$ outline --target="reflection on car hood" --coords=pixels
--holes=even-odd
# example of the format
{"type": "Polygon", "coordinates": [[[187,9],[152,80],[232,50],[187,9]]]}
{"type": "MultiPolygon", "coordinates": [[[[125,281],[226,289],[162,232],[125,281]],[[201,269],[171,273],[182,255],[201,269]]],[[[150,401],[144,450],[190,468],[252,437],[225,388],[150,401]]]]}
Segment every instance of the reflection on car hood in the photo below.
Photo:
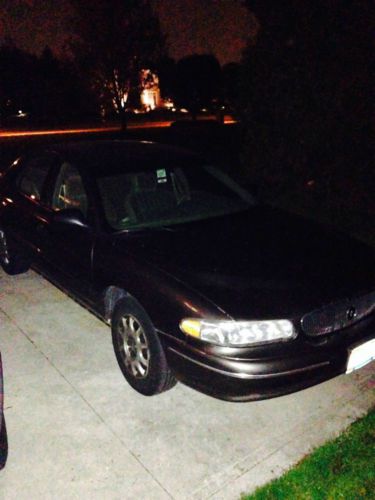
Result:
{"type": "Polygon", "coordinates": [[[349,297],[375,288],[375,263],[374,252],[363,244],[342,235],[338,235],[307,220],[266,207],[256,207],[239,214],[176,226],[164,230],[143,232],[126,239],[126,247],[132,254],[151,263],[204,295],[232,315],[247,317],[250,312],[263,317],[294,315],[340,298],[349,297]]]}

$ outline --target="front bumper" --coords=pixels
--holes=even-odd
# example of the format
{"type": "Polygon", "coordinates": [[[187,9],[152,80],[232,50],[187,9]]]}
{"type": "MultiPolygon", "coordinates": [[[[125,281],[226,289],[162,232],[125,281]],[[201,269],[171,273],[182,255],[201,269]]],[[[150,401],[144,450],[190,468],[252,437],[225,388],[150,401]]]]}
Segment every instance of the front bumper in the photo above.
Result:
{"type": "Polygon", "coordinates": [[[271,398],[294,392],[312,386],[346,372],[349,354],[353,346],[362,344],[375,338],[375,316],[361,321],[349,328],[323,338],[312,339],[301,333],[296,340],[279,344],[271,344],[267,346],[247,348],[225,348],[209,345],[193,339],[185,343],[167,343],[166,350],[168,361],[177,378],[187,385],[204,393],[223,400],[243,402],[271,398]]]}

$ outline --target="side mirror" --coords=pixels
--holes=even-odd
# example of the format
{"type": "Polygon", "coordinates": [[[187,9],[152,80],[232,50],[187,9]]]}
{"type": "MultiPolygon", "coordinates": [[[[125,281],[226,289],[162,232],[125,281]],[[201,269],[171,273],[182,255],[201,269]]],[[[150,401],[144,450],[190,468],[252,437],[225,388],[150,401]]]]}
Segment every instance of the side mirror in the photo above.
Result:
{"type": "Polygon", "coordinates": [[[82,212],[78,209],[74,208],[69,208],[67,209],[63,209],[55,213],[54,218],[54,222],[63,224],[76,226],[84,228],[88,228],[89,227],[82,212]]]}

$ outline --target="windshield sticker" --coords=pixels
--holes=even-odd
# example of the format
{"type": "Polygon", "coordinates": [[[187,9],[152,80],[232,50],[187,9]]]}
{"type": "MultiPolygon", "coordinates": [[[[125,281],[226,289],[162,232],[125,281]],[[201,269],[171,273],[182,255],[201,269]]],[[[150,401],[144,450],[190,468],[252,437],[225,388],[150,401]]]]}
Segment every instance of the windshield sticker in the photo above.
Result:
{"type": "Polygon", "coordinates": [[[166,183],[167,181],[167,173],[165,169],[159,169],[156,171],[157,177],[157,182],[160,183],[166,183]]]}

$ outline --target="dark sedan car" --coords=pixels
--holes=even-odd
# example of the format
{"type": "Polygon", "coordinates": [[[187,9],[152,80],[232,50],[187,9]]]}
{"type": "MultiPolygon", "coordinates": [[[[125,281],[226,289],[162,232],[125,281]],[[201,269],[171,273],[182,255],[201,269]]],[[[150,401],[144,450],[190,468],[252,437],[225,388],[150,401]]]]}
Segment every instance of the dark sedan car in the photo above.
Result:
{"type": "Polygon", "coordinates": [[[235,401],[255,400],[289,393],[363,366],[375,358],[375,253],[363,244],[302,219],[255,203],[251,195],[223,173],[191,153],[153,143],[122,141],[98,141],[61,144],[47,147],[15,161],[0,180],[0,260],[5,271],[14,275],[33,267],[111,325],[114,350],[121,370],[132,387],[142,394],[151,395],[167,390],[178,380],[215,397],[235,401]]]}
{"type": "Polygon", "coordinates": [[[3,410],[4,395],[3,388],[3,383],[2,360],[0,354],[0,470],[5,466],[7,458],[8,450],[7,434],[5,420],[3,410]]]}

